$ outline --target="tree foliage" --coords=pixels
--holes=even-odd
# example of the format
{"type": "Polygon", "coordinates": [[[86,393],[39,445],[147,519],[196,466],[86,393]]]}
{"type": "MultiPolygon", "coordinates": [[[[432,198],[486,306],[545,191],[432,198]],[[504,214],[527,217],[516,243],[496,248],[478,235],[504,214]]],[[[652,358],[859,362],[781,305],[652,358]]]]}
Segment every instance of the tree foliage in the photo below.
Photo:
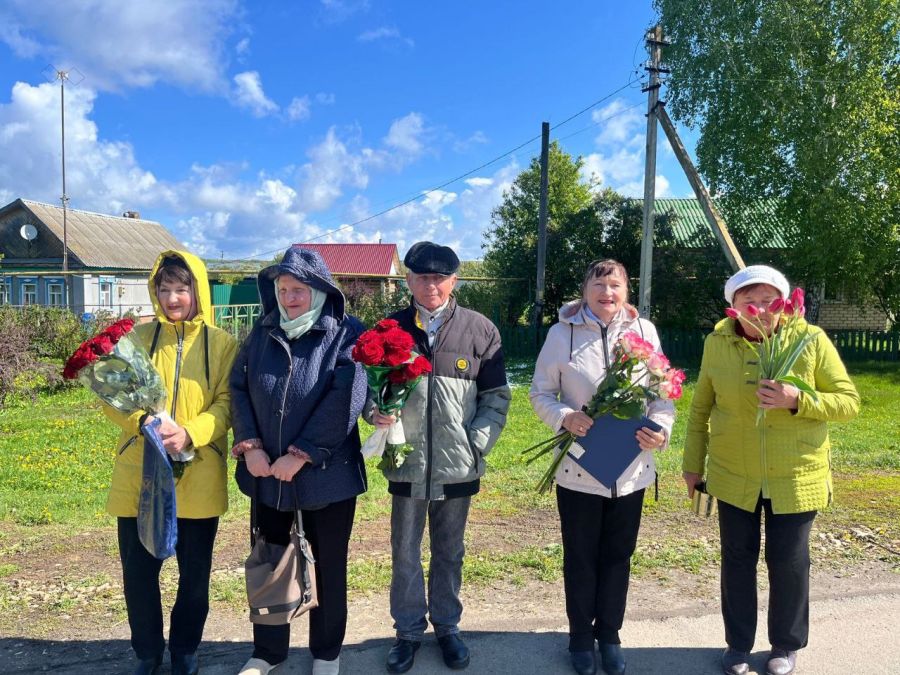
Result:
{"type": "Polygon", "coordinates": [[[812,285],[834,284],[862,300],[873,296],[896,322],[900,303],[900,95],[900,0],[751,0],[732,4],[715,0],[654,0],[670,45],[664,48],[663,59],[673,71],[668,81],[667,108],[677,120],[700,131],[697,153],[698,166],[727,213],[761,198],[777,197],[780,222],[790,225],[788,271],[796,282],[812,285]]]}
{"type": "MultiPolygon", "coordinates": [[[[631,295],[636,298],[642,236],[642,208],[640,202],[625,197],[610,189],[598,189],[580,179],[581,157],[574,158],[552,143],[550,150],[549,213],[545,284],[545,316],[552,320],[563,303],[579,296],[581,283],[587,266],[595,259],[612,258],[624,264],[632,277],[631,295]]],[[[537,158],[516,179],[493,214],[493,227],[485,236],[485,271],[493,277],[527,277],[527,289],[520,284],[497,284],[495,300],[505,308],[504,322],[514,323],[522,319],[533,304],[536,269],[540,166],[537,158]]],[[[708,321],[719,312],[721,284],[727,271],[719,249],[699,246],[690,254],[675,248],[674,214],[658,214],[655,223],[654,273],[652,291],[654,319],[664,324],[692,326],[708,321]]]]}

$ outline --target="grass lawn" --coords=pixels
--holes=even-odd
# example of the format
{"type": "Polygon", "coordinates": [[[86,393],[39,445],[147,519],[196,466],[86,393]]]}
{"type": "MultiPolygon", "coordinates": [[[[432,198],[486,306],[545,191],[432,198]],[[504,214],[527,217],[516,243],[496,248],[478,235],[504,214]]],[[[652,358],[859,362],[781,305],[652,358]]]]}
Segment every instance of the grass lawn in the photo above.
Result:
{"type": "MultiPolygon", "coordinates": [[[[31,559],[42,558],[48,551],[80,561],[59,584],[60,603],[87,596],[104,597],[121,612],[118,592],[110,588],[118,576],[114,521],[104,510],[118,432],[105,418],[92,394],[79,388],[29,401],[10,401],[0,413],[0,607],[12,608],[27,600],[21,587],[14,593],[3,585],[29,568],[31,559]]],[[[817,532],[828,540],[816,541],[819,559],[842,565],[869,550],[869,555],[887,555],[895,569],[900,563],[900,430],[896,412],[900,398],[900,369],[896,365],[868,364],[851,368],[863,401],[862,415],[851,423],[831,426],[835,480],[835,505],[817,518],[817,532]],[[886,542],[891,553],[870,542],[886,542]]],[[[488,460],[489,468],[473,506],[467,533],[466,583],[549,581],[559,578],[562,556],[553,495],[538,495],[533,488],[546,464],[525,465],[519,452],[550,434],[532,412],[527,396],[531,365],[515,362],[509,369],[514,388],[509,423],[488,460]]],[[[711,568],[718,558],[716,522],[698,519],[690,514],[680,475],[680,450],[693,388],[690,381],[680,402],[671,449],[658,455],[659,501],[648,490],[641,536],[633,565],[635,576],[649,575],[663,581],[676,570],[692,573],[711,568]]],[[[390,498],[383,478],[370,462],[368,492],[359,499],[350,566],[350,588],[357,593],[386,589],[390,579],[389,522],[390,498]]],[[[240,608],[244,600],[239,565],[245,544],[248,501],[229,480],[231,508],[224,518],[216,553],[228,568],[212,579],[212,599],[240,608]]],[[[171,585],[171,566],[167,565],[163,585],[171,585]]],[[[363,435],[372,429],[363,423],[363,435]]]]}

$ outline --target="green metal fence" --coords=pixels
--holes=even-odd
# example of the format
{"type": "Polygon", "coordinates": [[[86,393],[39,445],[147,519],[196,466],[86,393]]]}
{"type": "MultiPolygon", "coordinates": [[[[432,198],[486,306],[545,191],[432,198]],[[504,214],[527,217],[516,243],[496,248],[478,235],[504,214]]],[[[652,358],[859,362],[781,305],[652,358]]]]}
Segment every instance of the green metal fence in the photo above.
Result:
{"type": "MultiPolygon", "coordinates": [[[[900,362],[900,331],[838,330],[826,330],[828,335],[839,351],[844,361],[877,361],[900,362]]],[[[663,350],[675,364],[698,363],[702,356],[704,339],[710,330],[697,328],[675,328],[663,327],[658,329],[663,350]]],[[[543,327],[536,340],[535,328],[528,326],[501,326],[500,331],[505,355],[509,358],[535,358],[546,337],[549,327],[543,327]]],[[[241,340],[246,336],[260,312],[259,304],[240,304],[236,305],[216,305],[214,309],[216,325],[230,332],[241,340]]]]}

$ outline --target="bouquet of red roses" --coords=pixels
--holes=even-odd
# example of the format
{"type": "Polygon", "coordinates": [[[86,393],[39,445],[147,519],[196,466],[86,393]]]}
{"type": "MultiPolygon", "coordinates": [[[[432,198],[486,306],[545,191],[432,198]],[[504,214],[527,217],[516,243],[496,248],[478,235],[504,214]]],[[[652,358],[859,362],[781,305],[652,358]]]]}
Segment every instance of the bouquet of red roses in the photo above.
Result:
{"type": "MultiPolygon", "coordinates": [[[[395,319],[383,319],[376,324],[374,328],[361,334],[352,352],[352,358],[363,365],[366,372],[368,386],[379,412],[385,415],[399,415],[410,395],[423,376],[432,370],[429,360],[412,350],[415,344],[412,336],[401,328],[395,319]]],[[[400,467],[412,449],[406,441],[399,419],[387,429],[377,429],[363,445],[361,450],[364,457],[379,455],[383,457],[380,468],[400,467]]]]}
{"type": "MultiPolygon", "coordinates": [[[[623,419],[639,418],[643,413],[648,402],[658,398],[676,400],[682,397],[685,372],[672,366],[663,352],[657,352],[652,344],[633,331],[622,333],[614,347],[612,362],[594,395],[581,411],[595,420],[606,414],[623,419]]],[[[552,485],[556,471],[576,439],[574,434],[565,429],[554,436],[524,450],[523,455],[531,454],[526,463],[530,464],[546,454],[557,451],[553,460],[537,485],[538,492],[548,491],[552,485]]]]}
{"type": "Polygon", "coordinates": [[[134,320],[122,319],[80,345],[66,362],[63,372],[64,379],[77,379],[110,406],[126,414],[144,411],[158,418],[142,425],[141,432],[145,439],[137,522],[139,539],[148,551],[160,560],[173,555],[177,536],[177,526],[173,469],[178,466],[178,476],[184,469],[186,463],[195,457],[192,448],[169,459],[158,431],[161,418],[168,416],[164,409],[167,396],[164,385],[147,352],[132,332],[134,320]]]}

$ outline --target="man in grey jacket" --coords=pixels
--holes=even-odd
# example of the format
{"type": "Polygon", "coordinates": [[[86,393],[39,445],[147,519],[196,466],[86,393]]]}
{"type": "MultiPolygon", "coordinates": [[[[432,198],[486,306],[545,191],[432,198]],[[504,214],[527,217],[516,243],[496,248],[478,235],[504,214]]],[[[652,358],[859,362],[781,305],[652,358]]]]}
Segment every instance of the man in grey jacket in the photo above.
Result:
{"type": "MultiPolygon", "coordinates": [[[[401,465],[384,471],[392,498],[391,535],[393,565],[390,601],[397,639],[387,658],[387,672],[404,673],[410,669],[430,618],[447,667],[461,670],[469,665],[469,652],[458,634],[462,608],[459,597],[464,553],[464,533],[471,497],[478,492],[485,469],[485,457],[496,442],[506,421],[510,401],[499,332],[484,315],[458,306],[452,295],[460,260],[450,248],[427,242],[413,244],[403,261],[409,270],[406,278],[413,297],[410,306],[390,316],[415,338],[416,350],[432,362],[432,371],[414,390],[400,416],[406,440],[414,448],[401,465]],[[429,521],[431,557],[427,598],[421,561],[421,546],[426,517],[429,521]]],[[[370,417],[377,426],[390,425],[396,418],[370,410],[370,417]]]]}

